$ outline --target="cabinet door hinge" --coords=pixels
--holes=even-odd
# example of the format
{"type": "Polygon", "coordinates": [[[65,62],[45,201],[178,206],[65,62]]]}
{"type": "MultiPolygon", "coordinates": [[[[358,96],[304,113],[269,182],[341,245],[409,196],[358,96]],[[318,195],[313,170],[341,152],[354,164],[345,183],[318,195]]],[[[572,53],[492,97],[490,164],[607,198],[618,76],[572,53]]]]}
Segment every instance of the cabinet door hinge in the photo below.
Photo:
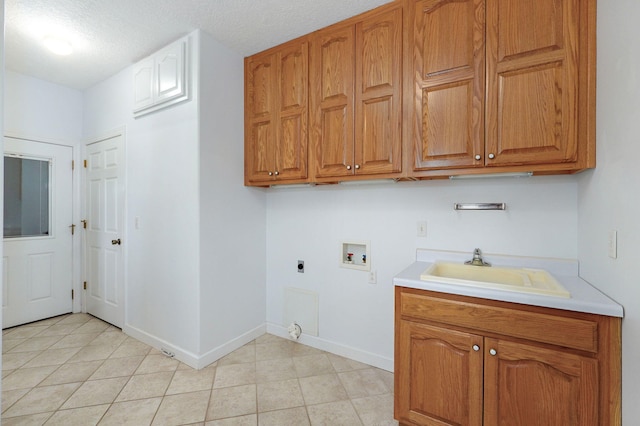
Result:
{"type": "Polygon", "coordinates": [[[81,221],[83,225],[83,229],[86,229],[87,227],[87,220],[81,220],[81,221]]]}
{"type": "Polygon", "coordinates": [[[71,293],[71,297],[73,301],[74,299],[74,291],[72,288],[71,293]]]}
{"type": "Polygon", "coordinates": [[[87,160],[85,159],[84,158],[83,163],[84,168],[87,168],[87,160]]]}
{"type": "Polygon", "coordinates": [[[86,290],[87,288],[87,283],[85,280],[83,283],[83,289],[86,290]]]}
{"type": "Polygon", "coordinates": [[[75,168],[75,160],[72,160],[72,164],[71,167],[72,165],[72,170],[76,169],[75,168]]]}

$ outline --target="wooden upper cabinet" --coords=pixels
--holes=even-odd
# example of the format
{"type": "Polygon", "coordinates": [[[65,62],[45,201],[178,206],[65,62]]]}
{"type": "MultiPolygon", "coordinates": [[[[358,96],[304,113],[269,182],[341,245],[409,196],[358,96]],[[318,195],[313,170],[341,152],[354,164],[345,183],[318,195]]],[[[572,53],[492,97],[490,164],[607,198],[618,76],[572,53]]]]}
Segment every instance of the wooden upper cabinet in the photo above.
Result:
{"type": "Polygon", "coordinates": [[[312,131],[311,135],[316,179],[327,181],[336,178],[357,175],[386,175],[400,172],[402,165],[402,142],[401,138],[402,118],[402,4],[396,3],[392,7],[367,15],[358,21],[330,27],[315,34],[311,44],[310,65],[312,131]]]}
{"type": "Polygon", "coordinates": [[[485,41],[484,2],[480,0],[421,0],[413,3],[414,23],[413,34],[415,78],[413,130],[414,159],[413,170],[440,168],[483,166],[484,146],[484,115],[485,41]]]}
{"type": "Polygon", "coordinates": [[[308,117],[308,42],[303,42],[289,45],[281,49],[277,54],[278,93],[280,97],[277,114],[278,132],[276,158],[276,170],[278,174],[278,179],[303,179],[307,177],[308,117]]]}
{"type": "Polygon", "coordinates": [[[579,81],[580,2],[573,0],[540,0],[532,1],[510,0],[487,0],[487,52],[488,56],[487,103],[487,128],[486,151],[489,158],[486,165],[558,163],[556,162],[575,162],[577,158],[578,131],[579,81]]]}
{"type": "Polygon", "coordinates": [[[308,142],[307,131],[308,109],[308,42],[297,40],[260,54],[245,59],[245,184],[267,184],[277,180],[291,183],[307,180],[307,150],[308,142]]]}
{"type": "Polygon", "coordinates": [[[397,7],[389,12],[368,19],[356,25],[356,49],[355,110],[355,174],[390,174],[400,172],[402,165],[402,21],[402,9],[397,7]]]}
{"type": "Polygon", "coordinates": [[[273,173],[275,169],[275,113],[273,100],[275,83],[275,53],[247,58],[245,64],[245,183],[273,180],[273,173]]]}
{"type": "Polygon", "coordinates": [[[423,177],[486,172],[530,171],[551,173],[572,172],[595,166],[595,0],[406,0],[411,14],[410,37],[415,87],[407,91],[414,96],[412,127],[414,177],[423,177]]]}
{"type": "Polygon", "coordinates": [[[353,165],[353,157],[354,135],[353,131],[354,109],[354,77],[355,29],[352,24],[341,28],[332,28],[318,32],[312,42],[310,65],[312,128],[312,145],[315,156],[315,177],[331,177],[349,175],[353,165]]]}

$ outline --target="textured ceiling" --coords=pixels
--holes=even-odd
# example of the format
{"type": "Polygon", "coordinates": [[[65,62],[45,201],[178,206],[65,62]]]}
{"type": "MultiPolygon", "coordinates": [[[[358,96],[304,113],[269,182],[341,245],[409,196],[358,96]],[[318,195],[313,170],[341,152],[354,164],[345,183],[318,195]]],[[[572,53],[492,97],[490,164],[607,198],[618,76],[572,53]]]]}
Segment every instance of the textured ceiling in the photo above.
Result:
{"type": "Polygon", "coordinates": [[[223,44],[245,56],[252,54],[383,4],[390,0],[78,0],[5,0],[5,57],[7,69],[80,90],[90,87],[114,74],[172,41],[198,28],[207,32],[223,44]],[[54,32],[64,35],[72,40],[74,51],[72,55],[64,57],[54,55],[45,50],[40,43],[41,38],[54,32]]]}

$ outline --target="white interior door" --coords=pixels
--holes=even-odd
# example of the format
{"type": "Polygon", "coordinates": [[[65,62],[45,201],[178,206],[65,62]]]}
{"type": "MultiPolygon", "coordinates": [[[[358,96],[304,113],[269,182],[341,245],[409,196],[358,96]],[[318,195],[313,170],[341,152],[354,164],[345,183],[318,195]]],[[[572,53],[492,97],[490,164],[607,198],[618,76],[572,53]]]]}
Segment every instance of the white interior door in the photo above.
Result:
{"type": "Polygon", "coordinates": [[[5,138],[4,173],[4,188],[3,323],[4,328],[72,312],[72,228],[72,147],[11,138],[5,138]]]}
{"type": "Polygon", "coordinates": [[[87,158],[86,181],[86,214],[85,275],[87,283],[86,300],[87,312],[116,326],[122,328],[124,321],[124,263],[123,246],[126,242],[123,237],[125,188],[123,176],[124,170],[124,141],[122,135],[86,145],[87,158]]]}

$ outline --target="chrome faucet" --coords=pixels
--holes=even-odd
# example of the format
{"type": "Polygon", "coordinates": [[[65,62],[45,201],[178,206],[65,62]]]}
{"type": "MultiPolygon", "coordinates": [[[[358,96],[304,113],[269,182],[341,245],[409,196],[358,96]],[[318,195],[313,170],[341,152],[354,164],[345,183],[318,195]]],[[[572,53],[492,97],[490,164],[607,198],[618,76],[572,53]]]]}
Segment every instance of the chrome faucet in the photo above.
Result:
{"type": "Polygon", "coordinates": [[[481,252],[480,248],[476,248],[473,253],[473,257],[472,260],[467,261],[464,263],[468,265],[479,266],[491,266],[491,264],[486,262],[482,259],[481,252]]]}

